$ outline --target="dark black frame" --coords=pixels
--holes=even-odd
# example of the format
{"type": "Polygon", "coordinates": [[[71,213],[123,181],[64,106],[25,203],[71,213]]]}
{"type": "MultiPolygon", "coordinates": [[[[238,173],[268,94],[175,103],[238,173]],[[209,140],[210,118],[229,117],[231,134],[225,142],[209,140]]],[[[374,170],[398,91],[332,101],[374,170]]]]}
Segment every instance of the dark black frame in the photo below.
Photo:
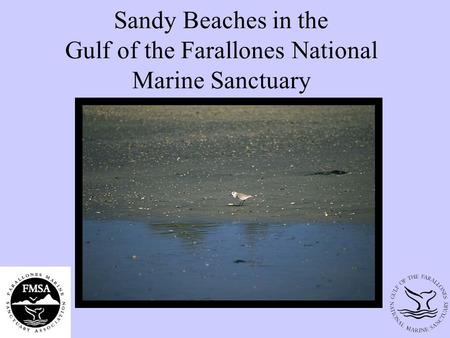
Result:
{"type": "Polygon", "coordinates": [[[382,98],[75,98],[75,308],[82,308],[382,308],[382,303],[382,98]],[[82,252],[83,248],[82,233],[83,227],[82,216],[82,111],[84,105],[371,105],[375,106],[375,236],[375,300],[329,300],[324,301],[284,300],[192,300],[186,301],[160,300],[152,301],[144,300],[140,301],[104,300],[83,300],[82,252]]]}

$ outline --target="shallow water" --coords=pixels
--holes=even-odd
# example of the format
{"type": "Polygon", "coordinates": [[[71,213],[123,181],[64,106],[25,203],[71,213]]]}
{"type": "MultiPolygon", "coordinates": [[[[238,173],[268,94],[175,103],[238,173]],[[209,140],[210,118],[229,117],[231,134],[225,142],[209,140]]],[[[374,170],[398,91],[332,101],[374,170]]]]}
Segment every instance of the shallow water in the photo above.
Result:
{"type": "Polygon", "coordinates": [[[332,224],[328,225],[236,223],[174,224],[159,224],[122,220],[85,220],[83,226],[83,300],[190,300],[205,299],[246,300],[370,300],[374,299],[374,226],[353,224],[346,225],[332,224]]]}

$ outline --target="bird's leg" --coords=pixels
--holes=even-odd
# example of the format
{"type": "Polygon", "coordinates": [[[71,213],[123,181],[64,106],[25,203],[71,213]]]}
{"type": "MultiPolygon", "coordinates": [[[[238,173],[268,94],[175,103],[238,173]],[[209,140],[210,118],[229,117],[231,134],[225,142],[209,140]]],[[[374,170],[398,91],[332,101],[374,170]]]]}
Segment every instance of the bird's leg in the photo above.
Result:
{"type": "Polygon", "coordinates": [[[246,200],[242,200],[241,206],[243,206],[245,201],[246,200]]]}

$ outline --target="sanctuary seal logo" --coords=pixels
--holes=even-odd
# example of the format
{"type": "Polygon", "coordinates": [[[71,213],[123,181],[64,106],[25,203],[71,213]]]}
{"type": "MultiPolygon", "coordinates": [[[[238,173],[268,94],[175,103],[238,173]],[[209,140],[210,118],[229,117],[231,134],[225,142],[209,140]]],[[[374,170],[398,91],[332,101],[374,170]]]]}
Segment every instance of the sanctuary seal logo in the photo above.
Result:
{"type": "Polygon", "coordinates": [[[53,279],[52,276],[39,273],[27,273],[17,277],[10,285],[7,294],[7,299],[6,306],[9,316],[18,328],[24,331],[40,333],[50,330],[60,322],[65,313],[66,305],[64,290],[57,280],[53,279]]]}
{"type": "Polygon", "coordinates": [[[394,287],[390,293],[389,308],[392,315],[397,324],[408,331],[415,333],[426,333],[431,331],[438,327],[446,317],[448,310],[448,306],[447,293],[445,288],[439,280],[427,274],[413,274],[401,279],[394,287]]]}

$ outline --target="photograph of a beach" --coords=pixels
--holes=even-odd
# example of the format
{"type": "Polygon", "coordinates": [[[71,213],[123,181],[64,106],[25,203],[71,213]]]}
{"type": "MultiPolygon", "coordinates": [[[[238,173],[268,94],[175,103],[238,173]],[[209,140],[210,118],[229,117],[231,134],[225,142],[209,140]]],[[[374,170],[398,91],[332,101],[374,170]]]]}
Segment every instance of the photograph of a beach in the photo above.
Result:
{"type": "Polygon", "coordinates": [[[81,117],[82,189],[80,206],[82,210],[82,299],[88,301],[371,301],[375,300],[376,278],[376,112],[375,105],[235,104],[178,104],[129,105],[83,104],[81,117]]]}

